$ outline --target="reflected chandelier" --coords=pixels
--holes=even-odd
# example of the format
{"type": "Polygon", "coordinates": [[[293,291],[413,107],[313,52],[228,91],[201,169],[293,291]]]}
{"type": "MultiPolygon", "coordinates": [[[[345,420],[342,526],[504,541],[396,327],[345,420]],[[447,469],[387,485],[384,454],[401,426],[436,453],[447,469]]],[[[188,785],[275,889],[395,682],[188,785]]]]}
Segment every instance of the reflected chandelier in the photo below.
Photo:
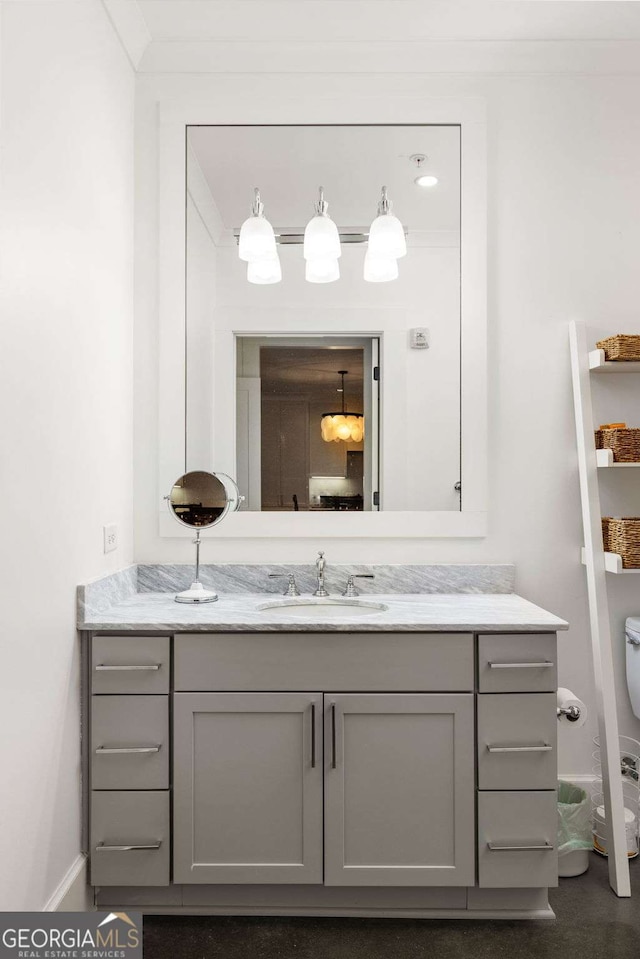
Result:
{"type": "Polygon", "coordinates": [[[342,442],[360,443],[364,437],[364,417],[362,413],[352,413],[345,410],[345,377],[349,371],[343,370],[338,372],[341,378],[342,408],[340,412],[323,413],[321,421],[321,429],[322,439],[326,442],[342,442]]]}

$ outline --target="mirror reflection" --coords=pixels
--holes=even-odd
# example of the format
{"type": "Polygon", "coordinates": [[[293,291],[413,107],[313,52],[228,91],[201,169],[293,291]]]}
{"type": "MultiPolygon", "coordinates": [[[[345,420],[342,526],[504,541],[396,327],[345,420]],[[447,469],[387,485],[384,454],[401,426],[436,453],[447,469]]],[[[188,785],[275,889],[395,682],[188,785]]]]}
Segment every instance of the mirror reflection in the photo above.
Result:
{"type": "Polygon", "coordinates": [[[239,337],[237,341],[237,438],[238,481],[247,492],[242,509],[280,511],[361,510],[372,507],[371,489],[377,490],[378,398],[373,372],[373,357],[377,355],[377,340],[350,338],[346,346],[339,338],[303,337],[239,337]]]}
{"type": "Polygon", "coordinates": [[[460,128],[456,126],[361,126],[208,126],[187,129],[187,222],[186,440],[187,464],[214,462],[238,479],[246,511],[460,510],[460,128]],[[345,372],[345,412],[364,418],[362,437],[356,423],[333,419],[342,414],[340,369],[345,372]],[[349,429],[349,439],[327,439],[332,429],[349,429]]]}

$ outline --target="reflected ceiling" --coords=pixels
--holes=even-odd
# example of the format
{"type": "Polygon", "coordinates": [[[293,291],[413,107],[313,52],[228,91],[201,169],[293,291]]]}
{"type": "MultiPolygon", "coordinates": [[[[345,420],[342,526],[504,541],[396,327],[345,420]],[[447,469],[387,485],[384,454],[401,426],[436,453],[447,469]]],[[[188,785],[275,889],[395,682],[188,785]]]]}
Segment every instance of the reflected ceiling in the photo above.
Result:
{"type": "Polygon", "coordinates": [[[382,184],[386,185],[396,214],[412,234],[440,232],[459,234],[460,205],[459,184],[460,156],[460,134],[457,126],[348,126],[348,137],[343,126],[253,126],[249,127],[189,127],[189,143],[205,177],[225,230],[231,234],[249,214],[255,185],[260,188],[267,218],[275,228],[302,229],[312,215],[319,185],[323,185],[330,215],[340,228],[367,228],[376,214],[382,184]],[[409,158],[416,153],[428,156],[420,172],[434,174],[440,180],[435,188],[420,188],[414,182],[419,170],[409,158]]]}

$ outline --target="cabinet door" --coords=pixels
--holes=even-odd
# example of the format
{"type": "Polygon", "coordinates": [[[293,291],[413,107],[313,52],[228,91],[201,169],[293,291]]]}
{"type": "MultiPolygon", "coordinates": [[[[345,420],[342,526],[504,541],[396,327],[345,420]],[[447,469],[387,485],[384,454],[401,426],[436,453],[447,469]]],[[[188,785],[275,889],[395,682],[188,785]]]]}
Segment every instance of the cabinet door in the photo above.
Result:
{"type": "Polygon", "coordinates": [[[473,886],[475,866],[474,751],[473,695],[469,694],[325,694],[325,881],[326,885],[417,886],[473,886]]]}
{"type": "Polygon", "coordinates": [[[178,883],[322,883],[322,696],[318,693],[175,693],[174,700],[174,882],[178,883]]]}

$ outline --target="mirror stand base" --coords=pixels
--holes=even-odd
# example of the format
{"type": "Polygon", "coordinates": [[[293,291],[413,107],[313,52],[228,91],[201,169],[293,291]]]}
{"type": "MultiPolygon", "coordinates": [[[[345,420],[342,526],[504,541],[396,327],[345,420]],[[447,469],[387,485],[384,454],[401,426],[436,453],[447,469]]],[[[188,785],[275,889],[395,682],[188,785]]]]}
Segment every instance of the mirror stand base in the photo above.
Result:
{"type": "Polygon", "coordinates": [[[194,604],[214,602],[218,600],[218,596],[215,592],[205,589],[200,582],[196,581],[191,584],[189,589],[180,593],[175,596],[175,601],[181,603],[190,603],[194,604]]]}

